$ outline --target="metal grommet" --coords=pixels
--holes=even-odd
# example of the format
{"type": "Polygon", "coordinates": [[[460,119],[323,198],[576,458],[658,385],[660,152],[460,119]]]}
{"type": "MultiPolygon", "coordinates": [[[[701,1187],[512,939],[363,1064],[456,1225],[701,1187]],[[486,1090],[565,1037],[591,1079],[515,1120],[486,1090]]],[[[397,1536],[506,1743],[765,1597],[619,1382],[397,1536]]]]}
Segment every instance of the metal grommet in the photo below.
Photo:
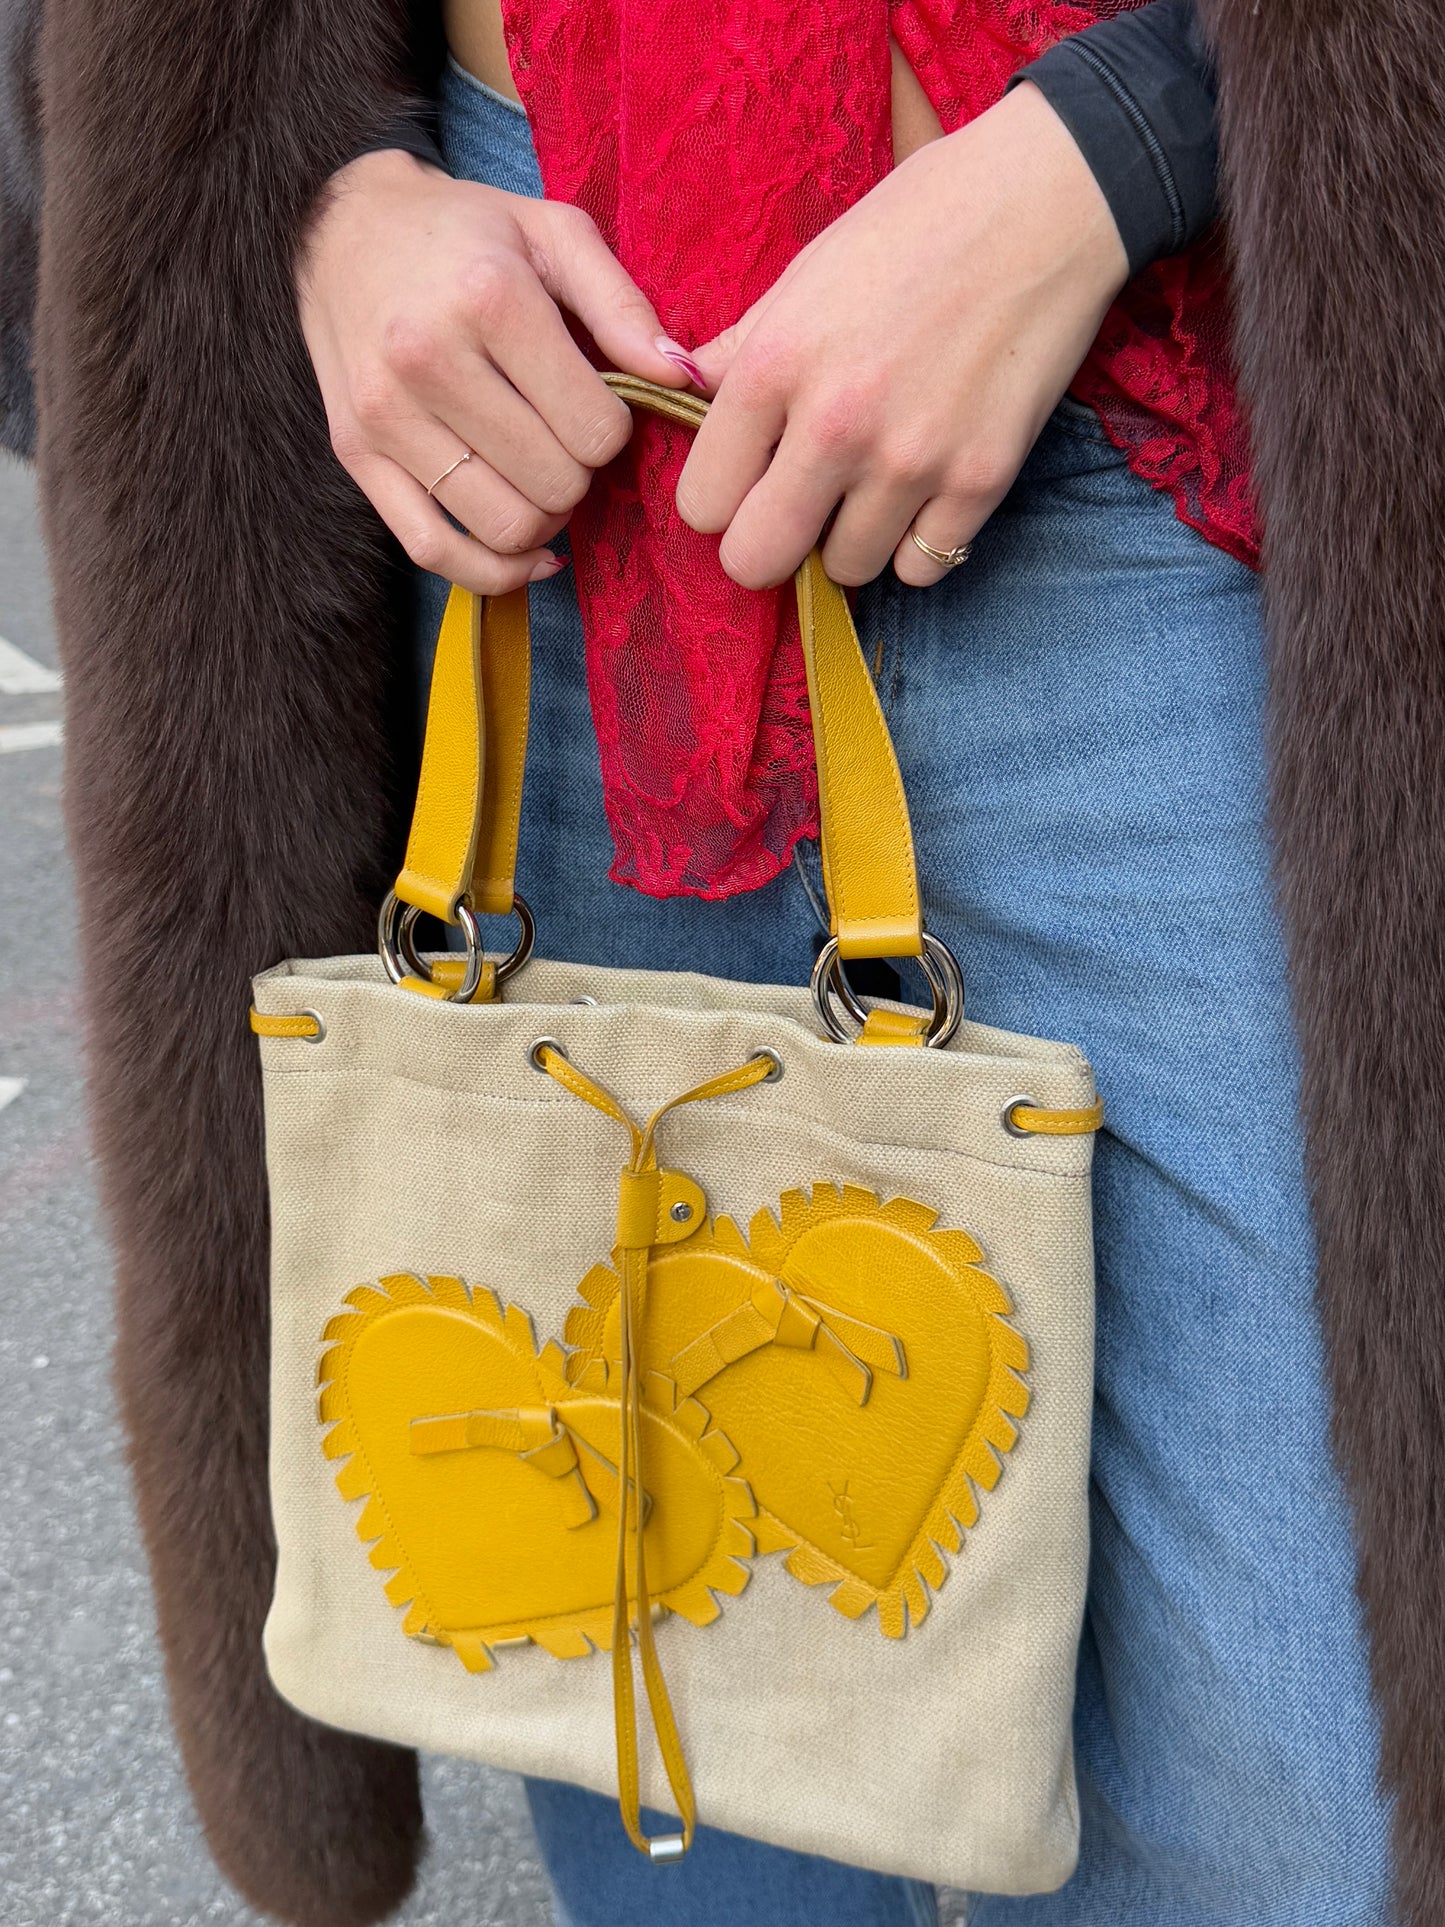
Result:
{"type": "Polygon", "coordinates": [[[1016,1094],[1007,1100],[1002,1110],[1001,1119],[1004,1130],[1012,1136],[1020,1138],[1029,1138],[1038,1134],[1014,1122],[1013,1114],[1016,1108],[1023,1106],[1031,1108],[1038,1108],[1037,1101],[1033,1096],[1026,1094],[1016,1094]]]}
{"type": "Polygon", "coordinates": [[[773,1067],[762,1082],[777,1082],[785,1075],[785,1066],[781,1055],[772,1047],[759,1047],[751,1053],[750,1062],[760,1059],[766,1059],[773,1067]]]}
{"type": "Polygon", "coordinates": [[[295,1014],[311,1018],[315,1023],[317,1028],[314,1034],[301,1036],[301,1041],[314,1045],[323,1041],[327,1033],[327,1028],[324,1020],[316,1009],[306,1008],[295,1014]]]}
{"type": "Polygon", "coordinates": [[[570,1061],[566,1050],[559,1040],[550,1036],[544,1036],[535,1040],[527,1052],[527,1059],[532,1068],[542,1074],[548,1074],[539,1057],[543,1049],[550,1049],[565,1061],[570,1061]]]}
{"type": "MultiPolygon", "coordinates": [[[[925,930],[918,961],[931,987],[934,1005],[925,1040],[928,1047],[943,1048],[956,1034],[964,1013],[964,982],[959,964],[947,945],[925,930]]],[[[842,972],[838,939],[832,936],[821,948],[812,974],[811,987],[815,1007],[829,1036],[842,1043],[854,1041],[833,1002],[841,1003],[861,1030],[868,1013],[848,987],[842,972]]]]}
{"type": "Polygon", "coordinates": [[[568,1001],[574,1006],[599,1007],[597,998],[587,995],[582,995],[568,1001]]]}

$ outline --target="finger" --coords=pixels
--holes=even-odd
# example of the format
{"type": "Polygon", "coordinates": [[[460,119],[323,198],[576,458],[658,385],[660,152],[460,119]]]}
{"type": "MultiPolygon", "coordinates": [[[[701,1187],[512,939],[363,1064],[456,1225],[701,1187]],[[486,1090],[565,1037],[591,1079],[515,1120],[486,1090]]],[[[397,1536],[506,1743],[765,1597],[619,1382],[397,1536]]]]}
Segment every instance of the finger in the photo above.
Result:
{"type": "MultiPolygon", "coordinates": [[[[551,425],[482,353],[443,347],[439,341],[416,347],[410,355],[393,348],[392,365],[399,391],[413,408],[419,403],[449,430],[454,440],[468,446],[523,497],[544,513],[565,516],[587,492],[594,471],[561,444],[551,425]]],[[[375,440],[425,483],[430,480],[402,449],[386,444],[384,432],[375,440]]]]}
{"type": "MultiPolygon", "coordinates": [[[[566,526],[566,515],[544,513],[478,454],[471,455],[431,488],[431,498],[446,510],[478,542],[500,554],[522,554],[541,549],[566,526]]],[[[413,461],[402,464],[419,481],[422,476],[413,461]]]]}
{"type": "Polygon", "coordinates": [[[787,580],[817,543],[824,526],[845,490],[846,477],[820,461],[816,446],[791,432],[786,434],[770,465],[731,519],[720,546],[720,559],[727,574],[745,587],[758,589],[775,586],[787,580]]]}
{"type": "Polygon", "coordinates": [[[801,265],[815,249],[817,242],[810,242],[788,265],[775,283],[733,324],[694,351],[694,359],[704,377],[707,390],[712,391],[718,387],[754,327],[768,308],[793,278],[801,265]]]}
{"type": "Polygon", "coordinates": [[[378,455],[398,465],[482,545],[499,553],[520,554],[540,548],[565,525],[565,514],[548,514],[525,496],[441,420],[416,413],[416,400],[403,394],[386,422],[376,418],[363,426],[370,431],[370,445],[361,451],[363,458],[378,455]]]}
{"type": "Polygon", "coordinates": [[[530,582],[547,580],[565,566],[565,561],[542,547],[518,554],[499,554],[455,527],[417,481],[398,465],[376,456],[352,474],[416,566],[483,595],[502,594],[530,582]]]}
{"type": "Polygon", "coordinates": [[[682,519],[699,533],[716,534],[728,529],[746,499],[769,470],[786,425],[786,413],[782,400],[736,380],[722,387],[697,432],[679,479],[675,500],[682,519]]]}
{"type": "Polygon", "coordinates": [[[619,368],[669,386],[687,386],[698,373],[687,350],[665,334],[653,306],[607,246],[594,222],[582,210],[558,202],[537,202],[518,216],[534,268],[547,295],[581,320],[603,357],[619,368]]]}
{"type": "Polygon", "coordinates": [[[921,482],[885,483],[877,480],[863,483],[847,492],[822,546],[822,559],[829,578],[846,587],[859,586],[876,578],[886,568],[917,515],[928,500],[927,489],[921,482]]]}
{"type": "MultiPolygon", "coordinates": [[[[632,424],[628,409],[603,383],[573,339],[556,304],[540,280],[512,253],[501,252],[473,266],[464,291],[465,319],[470,323],[473,347],[478,358],[490,361],[547,426],[570,458],[591,470],[613,459],[626,444],[632,424]]],[[[456,380],[456,357],[447,356],[445,378],[449,385],[456,380]]]]}
{"type": "MultiPolygon", "coordinates": [[[[952,571],[950,566],[927,555],[913,539],[914,532],[932,547],[945,554],[970,546],[994,505],[937,496],[923,505],[898,543],[894,555],[895,571],[901,581],[911,586],[930,587],[952,571]]],[[[967,564],[964,557],[955,567],[967,564]]]]}

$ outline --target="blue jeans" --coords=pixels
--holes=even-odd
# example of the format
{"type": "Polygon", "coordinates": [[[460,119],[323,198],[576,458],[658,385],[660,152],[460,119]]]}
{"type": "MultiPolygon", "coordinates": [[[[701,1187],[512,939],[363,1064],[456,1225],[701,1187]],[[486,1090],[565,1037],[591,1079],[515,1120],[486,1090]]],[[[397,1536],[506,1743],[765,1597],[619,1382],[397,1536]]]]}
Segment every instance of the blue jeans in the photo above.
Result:
{"type": "MultiPolygon", "coordinates": [[[[973,1018],[1080,1044],[1093,1062],[1108,1111],[1097,1151],[1098,1371],[1093,1474],[1093,1566],[1075,1712],[1083,1823],[1079,1871],[1057,1895],[975,1902],[973,1927],[1380,1927],[1390,1919],[1387,1834],[1345,1496],[1331,1458],[1297,1113],[1298,1070],[1265,832],[1264,657],[1256,579],[1175,520],[1170,502],[1133,476],[1088,409],[1064,402],[963,568],[922,592],[885,576],[859,596],[858,612],[911,799],[928,921],[962,959],[973,1018]]],[[[567,576],[532,591],[536,683],[520,879],[537,912],[544,955],[779,982],[805,980],[819,931],[816,851],[763,890],[725,903],[655,902],[605,881],[610,858],[575,603],[567,576]]],[[[653,1870],[626,1843],[611,1803],[570,1787],[535,1782],[529,1797],[563,1919],[576,1927],[915,1927],[934,1916],[928,1889],[712,1833],[680,1868],[653,1870]]],[[[454,70],[444,86],[444,137],[454,171],[521,194],[541,191],[525,117],[454,70]]],[[[442,585],[424,583],[422,629],[434,635],[442,585]]]]}

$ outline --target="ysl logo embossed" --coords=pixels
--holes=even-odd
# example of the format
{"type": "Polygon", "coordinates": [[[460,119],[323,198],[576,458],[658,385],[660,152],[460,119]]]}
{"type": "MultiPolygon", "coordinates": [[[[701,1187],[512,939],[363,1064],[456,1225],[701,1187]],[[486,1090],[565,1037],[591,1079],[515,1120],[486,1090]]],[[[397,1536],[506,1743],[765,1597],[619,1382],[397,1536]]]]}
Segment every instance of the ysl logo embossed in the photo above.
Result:
{"type": "Polygon", "coordinates": [[[829,1483],[834,1509],[838,1519],[840,1536],[854,1553],[870,1549],[862,1543],[861,1530],[854,1515],[852,1502],[849,1492],[849,1481],[845,1480],[839,1485],[829,1483]]]}

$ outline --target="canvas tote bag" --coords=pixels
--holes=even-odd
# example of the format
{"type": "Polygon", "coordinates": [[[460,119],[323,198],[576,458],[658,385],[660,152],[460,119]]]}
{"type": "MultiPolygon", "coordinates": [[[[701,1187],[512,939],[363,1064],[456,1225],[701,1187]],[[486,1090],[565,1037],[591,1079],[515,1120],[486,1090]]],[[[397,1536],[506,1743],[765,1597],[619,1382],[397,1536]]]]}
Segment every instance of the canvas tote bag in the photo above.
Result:
{"type": "MultiPolygon", "coordinates": [[[[963,1022],[957,964],[922,928],[907,807],[888,734],[842,594],[812,556],[796,579],[820,777],[823,858],[833,925],[810,990],[528,960],[532,922],[513,886],[527,713],[526,591],[485,604],[454,589],[439,638],[420,787],[405,866],[382,916],[380,956],[286,962],[255,980],[273,1222],[272,1502],[280,1557],[265,1649],[274,1684],[302,1712],[338,1727],[616,1793],[633,1842],[662,1861],[685,1852],[697,1812],[712,1826],[888,1872],[995,1893],[1046,1891],[1069,1876],[1078,1844],[1070,1723],[1086,1568],[1093,1299],[1089,1162],[1100,1113],[1089,1066],[1076,1049],[963,1022]],[[839,957],[918,957],[935,993],[931,1012],[857,999],[839,957]],[[413,943],[422,910],[461,927],[466,953],[426,959],[413,943]],[[477,916],[516,910],[525,928],[511,959],[486,957],[477,916]],[[658,1832],[639,1804],[681,1815],[658,1832]]],[[[612,376],[624,398],[695,425],[706,404],[612,376]]]]}

